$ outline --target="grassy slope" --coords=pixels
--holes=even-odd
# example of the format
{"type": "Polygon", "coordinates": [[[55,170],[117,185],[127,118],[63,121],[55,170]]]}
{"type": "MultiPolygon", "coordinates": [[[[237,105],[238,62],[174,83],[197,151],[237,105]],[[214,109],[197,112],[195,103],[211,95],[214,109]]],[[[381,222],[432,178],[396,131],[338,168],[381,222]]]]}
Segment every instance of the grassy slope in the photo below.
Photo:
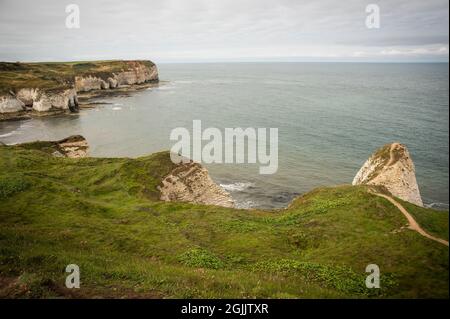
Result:
{"type": "MultiPolygon", "coordinates": [[[[156,186],[172,167],[167,153],[160,153],[138,159],[76,159],[54,158],[29,146],[25,147],[0,146],[0,279],[11,284],[0,292],[9,297],[46,297],[60,295],[79,297],[107,296],[112,297],[204,297],[211,298],[234,297],[312,298],[323,297],[448,297],[448,248],[429,240],[407,229],[400,230],[406,222],[401,213],[385,200],[367,193],[364,187],[343,186],[317,189],[295,200],[288,210],[267,212],[230,209],[181,203],[159,203],[156,186]],[[63,288],[66,274],[63,269],[70,263],[79,264],[81,271],[82,289],[70,293],[63,288]],[[379,264],[381,271],[381,289],[376,291],[365,289],[365,266],[371,263],[379,264]]],[[[448,234],[448,214],[408,206],[426,229],[439,235],[448,234]]]]}
{"type": "MultiPolygon", "coordinates": [[[[16,63],[0,62],[0,95],[10,91],[14,92],[21,88],[39,88],[47,90],[55,90],[73,87],[74,79],[75,75],[80,76],[94,75],[105,79],[110,76],[115,72],[119,72],[129,68],[127,61],[94,61],[90,62],[66,62],[38,63],[16,63]]],[[[149,61],[139,61],[151,67],[153,63],[149,61]]]]}
{"type": "Polygon", "coordinates": [[[449,223],[448,212],[433,210],[417,206],[407,202],[399,200],[402,204],[410,213],[423,228],[427,230],[430,234],[448,241],[449,239],[449,223]]]}

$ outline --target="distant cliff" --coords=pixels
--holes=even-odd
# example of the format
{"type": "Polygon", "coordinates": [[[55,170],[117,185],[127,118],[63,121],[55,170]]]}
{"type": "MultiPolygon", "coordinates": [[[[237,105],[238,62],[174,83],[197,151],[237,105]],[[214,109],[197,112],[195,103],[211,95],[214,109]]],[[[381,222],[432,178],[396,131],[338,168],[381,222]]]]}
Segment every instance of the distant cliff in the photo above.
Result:
{"type": "Polygon", "coordinates": [[[14,63],[0,62],[0,120],[22,115],[31,112],[42,114],[43,112],[66,111],[76,112],[79,106],[77,93],[95,90],[105,90],[139,84],[158,82],[158,71],[156,65],[150,61],[97,61],[91,62],[43,63],[14,63]]]}
{"type": "Polygon", "coordinates": [[[363,165],[353,180],[353,185],[373,185],[384,186],[393,195],[399,198],[417,205],[423,206],[423,204],[416,179],[415,172],[415,166],[405,145],[397,143],[392,143],[384,146],[375,152],[363,165]]]}

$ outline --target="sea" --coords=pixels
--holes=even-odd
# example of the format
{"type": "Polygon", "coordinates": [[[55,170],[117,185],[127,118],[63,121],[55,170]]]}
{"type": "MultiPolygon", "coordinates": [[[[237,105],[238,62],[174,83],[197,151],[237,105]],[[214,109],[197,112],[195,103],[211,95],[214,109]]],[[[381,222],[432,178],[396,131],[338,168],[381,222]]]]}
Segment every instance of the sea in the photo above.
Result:
{"type": "Polygon", "coordinates": [[[349,184],[362,165],[375,150],[387,143],[400,142],[408,147],[416,168],[416,174],[422,198],[427,206],[448,210],[449,198],[449,63],[287,63],[228,63],[158,64],[161,83],[157,86],[133,93],[128,96],[103,97],[97,100],[98,104],[94,109],[85,109],[76,114],[36,118],[18,121],[0,122],[0,142],[11,144],[39,140],[55,140],[76,134],[82,134],[89,141],[91,157],[137,157],[171,148],[175,142],[169,139],[173,128],[182,127],[192,131],[193,120],[201,120],[203,128],[214,127],[224,132],[225,128],[278,128],[278,169],[275,174],[261,175],[259,171],[260,164],[206,164],[213,179],[232,195],[239,207],[271,209],[285,207],[294,197],[322,186],[349,184]]]}

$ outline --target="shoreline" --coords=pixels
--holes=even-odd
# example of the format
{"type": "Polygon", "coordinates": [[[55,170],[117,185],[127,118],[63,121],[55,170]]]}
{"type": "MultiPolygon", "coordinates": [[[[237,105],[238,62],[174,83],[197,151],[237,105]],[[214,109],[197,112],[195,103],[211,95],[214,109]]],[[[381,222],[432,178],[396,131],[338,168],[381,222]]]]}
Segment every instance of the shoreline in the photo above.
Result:
{"type": "MultiPolygon", "coordinates": [[[[287,190],[280,192],[280,196],[286,199],[281,203],[276,194],[269,199],[282,205],[276,205],[266,202],[258,200],[258,195],[265,189],[264,185],[255,186],[255,181],[248,179],[244,181],[237,178],[232,180],[226,178],[226,182],[212,172],[211,176],[217,185],[229,193],[235,202],[238,209],[251,210],[257,210],[274,211],[287,209],[292,201],[299,197],[321,186],[313,187],[301,193],[287,190]]],[[[439,211],[448,212],[449,203],[430,201],[423,197],[423,208],[432,209],[439,211]]],[[[153,151],[142,155],[132,157],[126,156],[93,156],[89,155],[89,157],[99,159],[130,158],[137,159],[142,158],[154,153],[153,151]]],[[[22,144],[47,141],[48,140],[37,140],[22,141],[13,143],[2,143],[0,139],[0,145],[13,146],[19,146],[22,144]]],[[[103,95],[102,92],[91,92],[92,98],[101,98],[107,96],[111,96],[114,94],[109,94],[103,95]]],[[[140,89],[144,89],[155,85],[146,85],[133,88],[132,91],[136,93],[140,89]]],[[[340,185],[350,185],[350,182],[341,182],[343,183],[330,184],[325,187],[337,187],[340,185]]],[[[125,89],[121,92],[126,93],[130,91],[125,89]]],[[[101,104],[111,104],[113,103],[103,102],[101,104]]],[[[208,165],[204,166],[208,169],[208,165]]],[[[118,91],[116,94],[120,94],[118,91]]]]}
{"type": "Polygon", "coordinates": [[[108,90],[101,89],[99,90],[92,90],[84,92],[77,92],[78,100],[78,110],[74,112],[69,110],[54,110],[42,112],[31,110],[13,113],[0,113],[0,122],[15,121],[26,120],[34,118],[47,117],[51,116],[76,114],[85,109],[90,109],[94,108],[98,105],[109,104],[108,102],[95,102],[96,99],[123,96],[130,96],[130,94],[154,87],[156,87],[165,82],[154,81],[156,82],[148,82],[141,84],[134,84],[120,87],[108,90]]]}
{"type": "Polygon", "coordinates": [[[49,64],[43,63],[17,63],[0,62],[0,121],[7,120],[22,119],[26,116],[44,116],[65,113],[75,113],[79,111],[79,97],[85,96],[104,95],[98,93],[88,94],[92,91],[116,91],[121,92],[129,90],[133,90],[133,86],[144,87],[148,84],[154,84],[159,82],[158,68],[152,61],[136,60],[119,60],[114,61],[66,62],[57,62],[49,64]]]}

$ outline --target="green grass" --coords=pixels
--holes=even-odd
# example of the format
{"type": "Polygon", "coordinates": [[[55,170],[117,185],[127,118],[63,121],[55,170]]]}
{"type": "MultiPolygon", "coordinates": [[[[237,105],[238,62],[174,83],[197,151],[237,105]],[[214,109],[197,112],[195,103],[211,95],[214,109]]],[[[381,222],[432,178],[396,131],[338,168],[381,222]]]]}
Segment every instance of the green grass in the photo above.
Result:
{"type": "Polygon", "coordinates": [[[23,175],[18,174],[14,175],[10,174],[10,175],[6,176],[1,179],[0,180],[0,199],[2,198],[6,198],[11,196],[15,193],[21,192],[23,191],[31,185],[26,181],[26,180],[23,175]]]}
{"type": "Polygon", "coordinates": [[[208,251],[204,249],[200,248],[194,248],[187,251],[180,255],[179,259],[183,264],[191,267],[216,269],[223,268],[224,264],[219,258],[208,251]]]}
{"type": "MultiPolygon", "coordinates": [[[[13,283],[0,289],[0,297],[97,297],[235,298],[448,298],[448,248],[403,227],[407,222],[401,213],[387,201],[367,192],[365,187],[342,186],[316,189],[296,199],[288,209],[275,211],[244,210],[180,203],[160,202],[157,187],[173,166],[166,152],[135,159],[94,158],[74,159],[51,157],[48,143],[22,146],[0,146],[0,280],[13,283]],[[79,264],[81,272],[81,289],[74,292],[64,288],[66,264],[79,264]],[[381,269],[381,290],[371,290],[364,286],[366,265],[376,263],[381,269]]],[[[448,213],[405,205],[427,231],[448,238],[448,213]]]]}
{"type": "Polygon", "coordinates": [[[432,235],[449,241],[449,220],[447,211],[443,211],[433,210],[422,207],[417,206],[413,204],[403,201],[399,200],[405,208],[415,219],[418,223],[432,235]]]}
{"type": "MultiPolygon", "coordinates": [[[[18,63],[0,62],[0,94],[5,94],[11,91],[16,93],[20,88],[38,88],[51,91],[72,88],[74,84],[75,76],[87,76],[91,75],[105,79],[120,71],[129,69],[129,65],[130,61],[94,61],[90,62],[55,62],[33,63],[18,63]]],[[[151,68],[154,64],[149,61],[137,61],[151,68]]]]}

